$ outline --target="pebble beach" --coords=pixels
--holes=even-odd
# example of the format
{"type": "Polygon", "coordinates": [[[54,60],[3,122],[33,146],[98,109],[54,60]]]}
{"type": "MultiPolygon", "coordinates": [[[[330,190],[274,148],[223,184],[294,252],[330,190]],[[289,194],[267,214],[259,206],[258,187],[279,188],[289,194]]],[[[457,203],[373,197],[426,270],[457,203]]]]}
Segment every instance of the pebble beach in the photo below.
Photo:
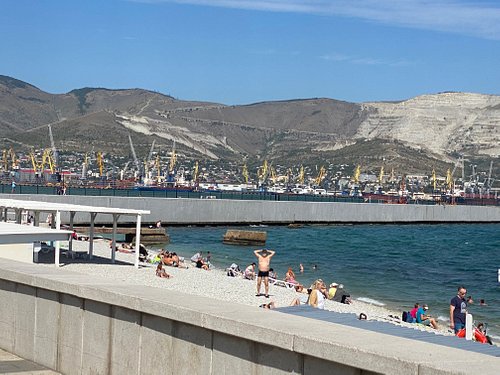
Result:
{"type": "MultiPolygon", "coordinates": [[[[207,271],[194,267],[187,259],[185,264],[190,268],[163,267],[172,278],[160,278],[155,275],[156,265],[141,265],[138,270],[134,266],[134,253],[125,253],[116,251],[116,264],[110,263],[111,252],[108,240],[97,240],[94,244],[94,259],[90,261],[71,261],[62,255],[63,268],[68,271],[111,279],[123,284],[140,285],[177,291],[192,295],[203,296],[219,300],[257,307],[262,304],[273,301],[277,307],[289,306],[291,302],[301,294],[287,288],[271,285],[269,290],[270,298],[256,297],[256,281],[248,280],[241,277],[228,277],[225,270],[216,268],[207,271]]],[[[444,335],[452,335],[449,331],[446,322],[440,322],[440,327],[436,330],[420,325],[400,322],[401,311],[392,311],[384,307],[356,300],[356,296],[353,296],[352,304],[348,305],[329,300],[325,301],[325,310],[359,315],[361,313],[367,314],[368,320],[384,321],[414,329],[424,330],[444,335]]],[[[86,251],[89,244],[85,241],[73,241],[73,247],[74,251],[86,251]]],[[[43,264],[42,267],[53,267],[53,264],[43,264]]],[[[68,248],[63,242],[62,248],[68,248]]],[[[262,284],[262,294],[265,288],[262,284]]]]}

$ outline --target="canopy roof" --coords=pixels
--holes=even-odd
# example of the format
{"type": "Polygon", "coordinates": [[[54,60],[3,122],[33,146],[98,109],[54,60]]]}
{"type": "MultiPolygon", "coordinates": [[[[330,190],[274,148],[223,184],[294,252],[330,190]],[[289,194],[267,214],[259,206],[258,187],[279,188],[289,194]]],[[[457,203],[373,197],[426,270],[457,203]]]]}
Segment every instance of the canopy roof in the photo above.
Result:
{"type": "Polygon", "coordinates": [[[25,200],[9,199],[0,199],[0,207],[4,208],[28,210],[29,211],[50,212],[54,211],[73,212],[82,212],[106,214],[133,215],[143,215],[150,214],[150,210],[141,210],[117,208],[103,207],[90,206],[70,204],[45,202],[25,200]]]}
{"type": "Polygon", "coordinates": [[[0,221],[0,244],[30,243],[37,241],[67,241],[72,232],[65,230],[59,230],[34,226],[3,222],[0,221]]]}
{"type": "MultiPolygon", "coordinates": [[[[80,205],[15,199],[0,199],[0,209],[5,210],[3,217],[4,221],[7,221],[7,210],[15,210],[18,222],[21,220],[19,213],[23,211],[31,211],[35,212],[35,218],[41,212],[48,212],[55,213],[55,220],[56,228],[60,228],[61,223],[60,212],[70,212],[70,229],[73,229],[73,217],[78,212],[90,213],[91,219],[89,246],[88,252],[91,259],[93,254],[94,222],[96,214],[109,214],[113,215],[112,249],[111,259],[114,264],[115,260],[117,219],[121,215],[136,216],[136,230],[135,261],[135,267],[139,268],[139,251],[141,228],[141,216],[150,214],[150,210],[141,210],[117,208],[80,205]]],[[[55,240],[55,264],[59,267],[59,240],[55,240]]],[[[23,243],[32,239],[28,235],[20,234],[23,243]]],[[[72,241],[70,241],[69,247],[69,251],[72,252],[72,241]]],[[[35,219],[35,225],[38,225],[38,219],[35,219]]],[[[61,240],[68,240],[67,236],[61,240]]],[[[32,241],[37,241],[40,239],[35,239],[32,241]]],[[[21,198],[28,198],[24,196],[21,198]]]]}

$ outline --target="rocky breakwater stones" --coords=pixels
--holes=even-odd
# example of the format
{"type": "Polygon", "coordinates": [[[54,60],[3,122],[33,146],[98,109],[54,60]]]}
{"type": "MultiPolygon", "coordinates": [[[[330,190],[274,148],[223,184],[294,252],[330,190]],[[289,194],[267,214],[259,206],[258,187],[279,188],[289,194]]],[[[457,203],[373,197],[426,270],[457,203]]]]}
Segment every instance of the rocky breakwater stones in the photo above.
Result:
{"type": "Polygon", "coordinates": [[[223,243],[227,244],[242,245],[264,245],[266,241],[267,237],[267,232],[257,231],[233,230],[227,230],[223,238],[223,243]]]}

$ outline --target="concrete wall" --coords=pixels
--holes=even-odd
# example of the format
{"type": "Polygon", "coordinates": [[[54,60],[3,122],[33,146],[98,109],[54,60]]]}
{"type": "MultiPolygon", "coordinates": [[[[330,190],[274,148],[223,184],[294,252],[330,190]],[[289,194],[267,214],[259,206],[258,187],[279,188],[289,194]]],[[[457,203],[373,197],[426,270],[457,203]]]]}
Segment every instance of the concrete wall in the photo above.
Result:
{"type": "Polygon", "coordinates": [[[2,258],[20,261],[20,262],[33,263],[33,243],[26,244],[0,244],[0,258],[2,258]]]}
{"type": "MultiPolygon", "coordinates": [[[[476,222],[481,223],[500,222],[500,206],[418,205],[380,204],[373,203],[299,202],[222,200],[212,199],[153,198],[104,197],[36,195],[31,196],[3,195],[8,198],[89,205],[108,207],[150,210],[151,214],[143,219],[148,223],[153,223],[159,220],[166,224],[210,224],[275,223],[279,224],[296,223],[426,223],[449,222],[476,222]]],[[[111,223],[111,215],[97,215],[97,223],[111,223]]],[[[77,214],[74,223],[88,223],[89,215],[77,214]]],[[[136,217],[120,217],[121,222],[132,222],[136,217]]],[[[68,217],[63,215],[63,220],[68,221],[68,217]]]]}
{"type": "Polygon", "coordinates": [[[498,374],[500,359],[494,357],[386,335],[373,332],[252,307],[208,299],[156,288],[119,284],[111,280],[71,273],[62,269],[23,264],[0,259],[0,348],[11,352],[65,374],[304,374],[373,375],[377,373],[405,375],[450,374],[460,368],[464,373],[498,374]]]}

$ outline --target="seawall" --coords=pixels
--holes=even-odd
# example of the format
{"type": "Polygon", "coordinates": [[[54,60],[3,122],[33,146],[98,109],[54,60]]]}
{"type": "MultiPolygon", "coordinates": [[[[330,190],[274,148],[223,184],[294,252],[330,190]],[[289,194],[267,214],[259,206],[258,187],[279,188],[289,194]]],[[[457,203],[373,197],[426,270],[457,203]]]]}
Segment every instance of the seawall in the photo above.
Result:
{"type": "MultiPolygon", "coordinates": [[[[500,359],[491,356],[344,326],[267,310],[199,297],[162,289],[120,284],[113,280],[73,273],[60,269],[30,265],[0,259],[0,348],[65,374],[290,374],[328,374],[371,375],[378,373],[405,375],[445,374],[464,373],[497,374],[500,367],[500,359]]],[[[128,267],[122,266],[125,274],[128,267]]]]}
{"type": "MultiPolygon", "coordinates": [[[[175,225],[190,225],[259,224],[320,223],[343,224],[379,223],[500,223],[500,206],[427,205],[403,204],[320,202],[290,202],[272,201],[162,198],[116,197],[37,195],[15,195],[4,194],[5,198],[88,205],[122,208],[150,210],[151,214],[143,218],[144,223],[153,223],[160,219],[164,224],[175,225]]],[[[85,224],[89,222],[89,215],[77,214],[75,218],[75,224],[85,224]]],[[[111,215],[98,216],[95,222],[103,224],[111,223],[111,215]]],[[[132,224],[133,217],[120,217],[119,222],[132,224]]],[[[67,216],[63,216],[63,220],[68,220],[67,216]]]]}

